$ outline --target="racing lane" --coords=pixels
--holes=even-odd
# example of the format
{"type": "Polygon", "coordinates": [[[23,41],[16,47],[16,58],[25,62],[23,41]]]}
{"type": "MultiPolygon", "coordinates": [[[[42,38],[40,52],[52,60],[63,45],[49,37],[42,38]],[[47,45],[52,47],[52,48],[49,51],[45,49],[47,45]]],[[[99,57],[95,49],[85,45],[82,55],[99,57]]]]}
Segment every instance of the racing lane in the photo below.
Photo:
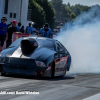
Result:
{"type": "Polygon", "coordinates": [[[83,75],[72,76],[61,78],[50,79],[44,78],[37,78],[21,76],[7,75],[9,76],[0,76],[0,91],[10,91],[8,92],[17,91],[37,91],[41,94],[37,95],[7,95],[9,94],[3,95],[1,93],[0,97],[0,100],[81,100],[96,94],[99,93],[100,93],[100,75],[98,74],[85,74],[83,75]]]}

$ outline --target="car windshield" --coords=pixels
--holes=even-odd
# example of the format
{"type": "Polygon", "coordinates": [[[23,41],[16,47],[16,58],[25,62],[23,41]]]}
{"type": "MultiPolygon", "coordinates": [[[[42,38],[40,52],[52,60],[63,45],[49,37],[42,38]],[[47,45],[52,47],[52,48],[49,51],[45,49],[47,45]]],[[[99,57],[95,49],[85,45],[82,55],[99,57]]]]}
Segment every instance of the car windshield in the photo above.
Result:
{"type": "MultiPolygon", "coordinates": [[[[48,48],[52,50],[54,50],[54,45],[53,41],[42,39],[36,39],[36,40],[38,43],[38,45],[43,47],[48,48]]],[[[23,38],[20,38],[18,39],[12,43],[9,47],[9,48],[13,47],[18,46],[20,45],[21,41],[23,38]]]]}
{"type": "Polygon", "coordinates": [[[20,38],[18,39],[12,43],[9,47],[11,48],[12,47],[19,46],[21,41],[23,38],[20,38]]]}
{"type": "Polygon", "coordinates": [[[54,50],[54,45],[53,41],[42,39],[37,39],[38,45],[43,47],[48,48],[52,50],[54,50]]]}

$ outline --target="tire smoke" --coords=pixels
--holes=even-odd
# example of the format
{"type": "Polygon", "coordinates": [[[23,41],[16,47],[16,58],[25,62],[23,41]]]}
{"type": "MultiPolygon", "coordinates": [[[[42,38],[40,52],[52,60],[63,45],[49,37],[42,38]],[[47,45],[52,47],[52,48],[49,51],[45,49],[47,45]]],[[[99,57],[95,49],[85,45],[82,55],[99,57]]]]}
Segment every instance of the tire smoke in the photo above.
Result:
{"type": "Polygon", "coordinates": [[[58,40],[65,46],[71,55],[72,57],[72,65],[73,65],[70,70],[69,73],[73,74],[84,73],[100,73],[100,8],[97,4],[96,6],[93,6],[88,12],[84,12],[76,18],[73,22],[69,22],[63,26],[63,27],[58,36],[57,39],[58,40]]]}

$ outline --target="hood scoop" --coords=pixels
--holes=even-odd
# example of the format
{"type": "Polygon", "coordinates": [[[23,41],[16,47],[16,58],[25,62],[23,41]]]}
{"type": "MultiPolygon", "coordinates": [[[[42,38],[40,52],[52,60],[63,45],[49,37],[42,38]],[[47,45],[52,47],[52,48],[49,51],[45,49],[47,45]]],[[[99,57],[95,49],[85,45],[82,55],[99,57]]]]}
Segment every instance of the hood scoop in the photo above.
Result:
{"type": "Polygon", "coordinates": [[[23,39],[21,42],[21,49],[23,54],[31,54],[38,46],[38,44],[36,40],[32,38],[28,38],[30,39],[23,39]]]}

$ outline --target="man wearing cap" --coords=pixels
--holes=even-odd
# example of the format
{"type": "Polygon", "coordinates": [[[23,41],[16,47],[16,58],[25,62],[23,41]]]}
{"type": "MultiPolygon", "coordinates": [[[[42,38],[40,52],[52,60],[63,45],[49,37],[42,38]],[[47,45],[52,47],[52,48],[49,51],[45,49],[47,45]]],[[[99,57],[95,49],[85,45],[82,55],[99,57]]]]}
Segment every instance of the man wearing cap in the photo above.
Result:
{"type": "Polygon", "coordinates": [[[0,24],[0,53],[4,44],[4,41],[7,40],[7,35],[8,27],[6,23],[7,19],[6,17],[2,17],[0,24]]]}
{"type": "Polygon", "coordinates": [[[12,22],[12,28],[11,26],[8,30],[8,37],[7,44],[7,48],[12,42],[12,34],[15,32],[17,32],[17,27],[16,26],[17,22],[18,21],[14,20],[12,22]]]}
{"type": "Polygon", "coordinates": [[[44,28],[41,28],[39,32],[39,34],[40,32],[42,37],[52,38],[53,33],[52,32],[52,31],[49,27],[48,23],[45,23],[44,28]]]}

